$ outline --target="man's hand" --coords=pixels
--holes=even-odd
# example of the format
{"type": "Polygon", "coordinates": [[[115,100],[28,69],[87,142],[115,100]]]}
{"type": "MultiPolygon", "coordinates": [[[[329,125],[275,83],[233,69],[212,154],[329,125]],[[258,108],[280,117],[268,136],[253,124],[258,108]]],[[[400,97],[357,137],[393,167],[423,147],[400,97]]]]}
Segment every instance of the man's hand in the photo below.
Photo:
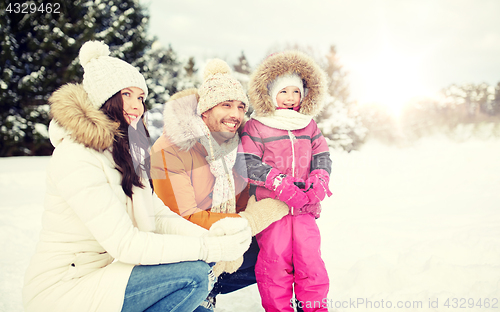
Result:
{"type": "Polygon", "coordinates": [[[216,277],[220,276],[223,273],[233,273],[237,271],[241,266],[243,262],[243,256],[242,256],[237,259],[232,261],[222,261],[218,262],[212,267],[212,271],[216,277]]]}
{"type": "Polygon", "coordinates": [[[269,226],[269,225],[285,216],[289,213],[289,207],[283,202],[275,199],[267,198],[256,202],[255,196],[251,196],[248,201],[247,206],[245,210],[239,213],[240,216],[248,220],[248,222],[252,230],[252,235],[254,236],[269,226]]]}

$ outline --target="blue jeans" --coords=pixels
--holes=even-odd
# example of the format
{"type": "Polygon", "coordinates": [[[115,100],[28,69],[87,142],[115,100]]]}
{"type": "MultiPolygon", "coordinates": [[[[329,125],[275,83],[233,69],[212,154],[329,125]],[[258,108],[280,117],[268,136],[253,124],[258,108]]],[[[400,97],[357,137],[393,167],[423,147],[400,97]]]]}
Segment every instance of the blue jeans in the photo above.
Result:
{"type": "Polygon", "coordinates": [[[211,267],[206,263],[202,261],[194,261],[192,262],[183,262],[170,264],[152,265],[139,265],[134,267],[131,273],[125,292],[123,307],[121,312],[154,312],[158,311],[167,312],[192,312],[207,296],[213,286],[214,280],[211,273],[211,267]]]}

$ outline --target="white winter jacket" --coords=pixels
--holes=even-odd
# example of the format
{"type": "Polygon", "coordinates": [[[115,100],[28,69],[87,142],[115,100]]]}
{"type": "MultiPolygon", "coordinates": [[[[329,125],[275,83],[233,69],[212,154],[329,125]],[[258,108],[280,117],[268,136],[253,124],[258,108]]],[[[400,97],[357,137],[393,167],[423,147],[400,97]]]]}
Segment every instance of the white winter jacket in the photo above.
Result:
{"type": "Polygon", "coordinates": [[[199,260],[202,246],[201,236],[206,230],[171,212],[147,185],[144,189],[135,187],[132,202],[124,193],[121,186],[121,175],[116,167],[109,149],[117,127],[102,112],[92,107],[81,85],[67,84],[54,93],[50,99],[53,118],[50,128],[51,140],[55,147],[47,172],[47,190],[39,243],[26,273],[23,291],[23,301],[26,312],[90,311],[119,312],[122,307],[125,290],[132,268],[137,264],[147,265],[199,260]],[[151,231],[142,230],[134,216],[142,215],[151,222],[151,231]]]}

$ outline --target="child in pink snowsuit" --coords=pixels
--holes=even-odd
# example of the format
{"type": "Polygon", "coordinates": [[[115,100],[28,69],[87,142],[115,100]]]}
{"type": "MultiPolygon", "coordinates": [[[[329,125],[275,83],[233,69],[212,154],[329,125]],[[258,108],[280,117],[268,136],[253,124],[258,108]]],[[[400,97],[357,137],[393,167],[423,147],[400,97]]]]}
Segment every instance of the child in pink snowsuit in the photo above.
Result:
{"type": "Polygon", "coordinates": [[[260,250],[255,268],[256,278],[264,309],[273,312],[293,311],[294,293],[299,307],[306,311],[327,311],[327,296],[329,288],[329,281],[326,269],[320,253],[320,234],[315,219],[319,217],[321,209],[320,203],[326,195],[331,195],[328,185],[331,168],[330,152],[325,139],[312,118],[320,112],[326,84],[325,74],[311,58],[300,52],[290,51],[271,55],[266,59],[251,76],[249,84],[249,98],[254,110],[250,120],[246,123],[241,137],[236,168],[250,183],[250,195],[255,195],[257,201],[266,198],[276,198],[286,203],[290,209],[289,215],[274,223],[256,236],[260,250]]]}

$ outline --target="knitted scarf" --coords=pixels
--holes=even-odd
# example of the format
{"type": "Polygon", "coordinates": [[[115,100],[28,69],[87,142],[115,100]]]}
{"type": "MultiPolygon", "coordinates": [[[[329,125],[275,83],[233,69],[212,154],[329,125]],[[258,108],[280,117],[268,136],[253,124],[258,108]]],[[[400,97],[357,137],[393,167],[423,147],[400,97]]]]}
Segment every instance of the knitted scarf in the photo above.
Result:
{"type": "Polygon", "coordinates": [[[212,135],[207,126],[201,118],[197,118],[195,124],[203,134],[198,140],[208,152],[206,159],[210,166],[210,169],[215,178],[215,182],[212,195],[212,204],[211,211],[219,213],[236,213],[235,188],[232,170],[236,159],[239,136],[237,134],[227,142],[219,145],[212,135]]]}
{"type": "MultiPolygon", "coordinates": [[[[143,185],[150,186],[150,181],[149,139],[141,117],[135,129],[131,124],[128,128],[129,144],[130,152],[136,172],[139,176],[143,185]]],[[[127,211],[132,220],[133,224],[141,231],[151,232],[155,232],[155,213],[152,205],[151,204],[151,193],[141,188],[134,185],[132,188],[133,193],[133,197],[132,201],[127,195],[127,211]]]]}
{"type": "Polygon", "coordinates": [[[257,116],[254,111],[250,117],[260,122],[267,126],[278,129],[283,130],[296,130],[305,128],[312,120],[312,116],[305,115],[293,110],[285,109],[277,109],[272,116],[257,116]]]}

